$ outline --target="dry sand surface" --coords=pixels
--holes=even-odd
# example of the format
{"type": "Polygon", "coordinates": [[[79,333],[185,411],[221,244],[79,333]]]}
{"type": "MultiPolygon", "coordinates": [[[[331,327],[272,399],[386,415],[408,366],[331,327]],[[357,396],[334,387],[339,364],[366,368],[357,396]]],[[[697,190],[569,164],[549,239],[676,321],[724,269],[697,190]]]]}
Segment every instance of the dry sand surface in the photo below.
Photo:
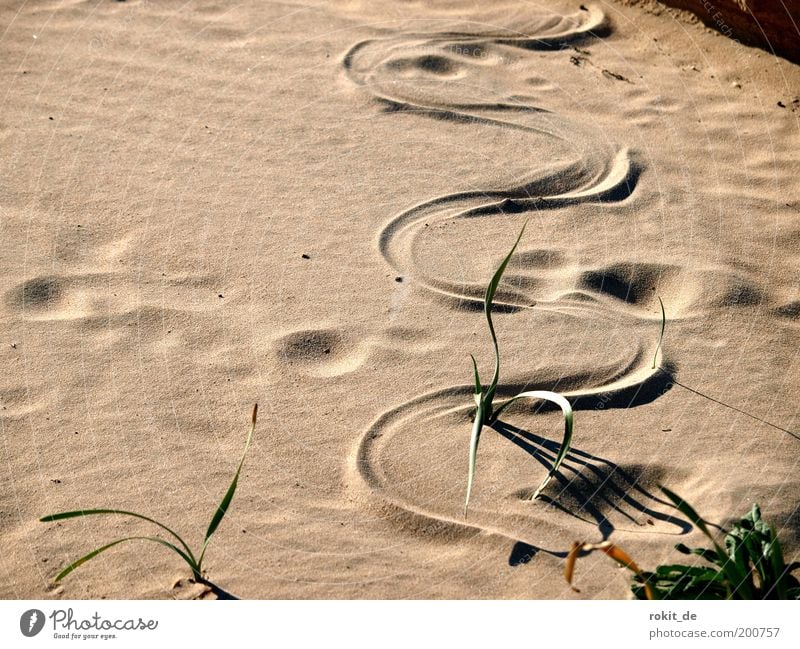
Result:
{"type": "Polygon", "coordinates": [[[757,501],[784,541],[789,561],[800,552],[798,453],[800,197],[800,68],[735,43],[682,16],[605,2],[284,2],[36,0],[4,3],[0,13],[0,273],[0,458],[0,596],[8,598],[165,598],[197,594],[173,583],[188,572],[175,556],[154,545],[132,543],[105,553],[54,587],[51,580],[68,561],[120,535],[150,533],[148,525],[117,517],[40,524],[39,516],[64,509],[115,506],[162,518],[197,544],[239,460],[253,402],[261,405],[260,424],[231,510],[208,551],[209,577],[239,597],[258,598],[628,598],[628,578],[601,556],[582,561],[576,594],[562,580],[563,556],[574,540],[619,542],[647,568],[676,558],[674,543],[703,544],[659,494],[658,483],[678,491],[709,519],[725,524],[757,501]],[[469,352],[475,354],[485,380],[492,374],[492,347],[480,307],[483,288],[526,220],[529,227],[502,283],[495,320],[503,356],[501,393],[520,387],[559,390],[576,402],[574,447],[560,475],[536,503],[524,498],[543,478],[563,430],[558,412],[509,411],[503,431],[484,430],[469,518],[463,519],[471,409],[469,352]],[[659,369],[650,369],[661,323],[658,296],[667,308],[666,334],[659,369]]]}

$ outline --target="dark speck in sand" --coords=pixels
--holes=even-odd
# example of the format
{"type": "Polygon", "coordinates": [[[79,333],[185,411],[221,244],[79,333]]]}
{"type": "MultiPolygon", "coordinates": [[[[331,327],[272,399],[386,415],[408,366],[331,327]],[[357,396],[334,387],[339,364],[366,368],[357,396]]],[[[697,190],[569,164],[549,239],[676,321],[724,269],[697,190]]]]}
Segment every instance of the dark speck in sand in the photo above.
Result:
{"type": "Polygon", "coordinates": [[[786,106],[782,101],[778,101],[777,104],[778,107],[785,108],[786,106]]]}
{"type": "Polygon", "coordinates": [[[61,484],[62,481],[59,479],[51,479],[51,482],[54,484],[61,484]]]}
{"type": "Polygon", "coordinates": [[[304,259],[309,260],[310,258],[311,257],[307,254],[303,254],[300,256],[304,259]]]}
{"type": "Polygon", "coordinates": [[[224,295],[222,294],[218,294],[218,296],[220,299],[224,298],[224,295]]]}
{"type": "Polygon", "coordinates": [[[52,121],[55,119],[51,116],[49,116],[49,120],[52,121]]]}
{"type": "Polygon", "coordinates": [[[396,277],[395,276],[395,281],[399,283],[403,282],[403,278],[400,276],[396,277]]]}

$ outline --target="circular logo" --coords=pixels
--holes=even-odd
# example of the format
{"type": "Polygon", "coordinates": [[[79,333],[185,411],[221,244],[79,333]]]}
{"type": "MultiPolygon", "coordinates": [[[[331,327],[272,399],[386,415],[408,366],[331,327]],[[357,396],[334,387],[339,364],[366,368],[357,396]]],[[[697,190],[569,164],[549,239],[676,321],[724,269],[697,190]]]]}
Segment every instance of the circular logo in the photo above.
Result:
{"type": "Polygon", "coordinates": [[[27,637],[31,637],[35,636],[43,629],[45,622],[45,616],[43,612],[37,609],[31,609],[26,611],[21,615],[20,622],[20,629],[23,635],[27,637]]]}

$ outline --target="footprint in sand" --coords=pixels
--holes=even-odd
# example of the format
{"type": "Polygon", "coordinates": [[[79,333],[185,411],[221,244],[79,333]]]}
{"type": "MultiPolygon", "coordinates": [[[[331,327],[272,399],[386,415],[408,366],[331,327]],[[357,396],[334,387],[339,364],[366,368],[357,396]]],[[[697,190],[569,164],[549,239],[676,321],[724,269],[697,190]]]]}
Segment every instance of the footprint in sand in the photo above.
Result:
{"type": "Polygon", "coordinates": [[[775,314],[787,320],[791,321],[800,322],[800,301],[796,300],[785,303],[773,309],[775,314]]]}
{"type": "Polygon", "coordinates": [[[423,331],[401,327],[391,327],[381,335],[372,335],[340,327],[317,327],[297,330],[280,334],[272,343],[273,354],[286,370],[320,378],[332,378],[356,371],[368,362],[380,363],[384,361],[394,362],[393,356],[402,348],[404,354],[425,354],[436,348],[437,343],[429,341],[423,331]]]}
{"type": "Polygon", "coordinates": [[[74,321],[87,326],[112,326],[153,321],[158,322],[165,313],[178,310],[173,305],[181,304],[181,311],[202,311],[218,308],[221,301],[217,288],[218,282],[214,277],[196,275],[152,276],[139,276],[134,280],[128,272],[93,272],[45,275],[32,278],[11,289],[6,296],[6,302],[25,319],[36,321],[74,321]]]}
{"type": "Polygon", "coordinates": [[[53,272],[32,277],[10,288],[4,295],[6,304],[23,319],[28,321],[73,323],[83,327],[107,329],[128,326],[152,329],[155,335],[160,336],[166,317],[172,315],[180,317],[188,313],[208,312],[220,308],[234,296],[227,292],[222,293],[223,279],[209,274],[164,272],[160,269],[133,266],[137,257],[135,245],[140,237],[134,230],[121,237],[103,230],[96,230],[80,226],[65,228],[56,234],[53,246],[53,272]]]}

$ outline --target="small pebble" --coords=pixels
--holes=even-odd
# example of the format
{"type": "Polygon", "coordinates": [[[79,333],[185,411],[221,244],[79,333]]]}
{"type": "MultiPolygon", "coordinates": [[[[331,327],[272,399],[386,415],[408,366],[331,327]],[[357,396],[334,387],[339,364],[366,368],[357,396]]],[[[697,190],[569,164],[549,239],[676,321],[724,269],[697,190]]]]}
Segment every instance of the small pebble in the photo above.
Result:
{"type": "Polygon", "coordinates": [[[304,259],[309,260],[310,258],[311,257],[307,254],[303,254],[300,256],[304,259]]]}
{"type": "Polygon", "coordinates": [[[403,278],[400,276],[396,277],[395,276],[395,281],[399,283],[403,282],[403,278]]]}

